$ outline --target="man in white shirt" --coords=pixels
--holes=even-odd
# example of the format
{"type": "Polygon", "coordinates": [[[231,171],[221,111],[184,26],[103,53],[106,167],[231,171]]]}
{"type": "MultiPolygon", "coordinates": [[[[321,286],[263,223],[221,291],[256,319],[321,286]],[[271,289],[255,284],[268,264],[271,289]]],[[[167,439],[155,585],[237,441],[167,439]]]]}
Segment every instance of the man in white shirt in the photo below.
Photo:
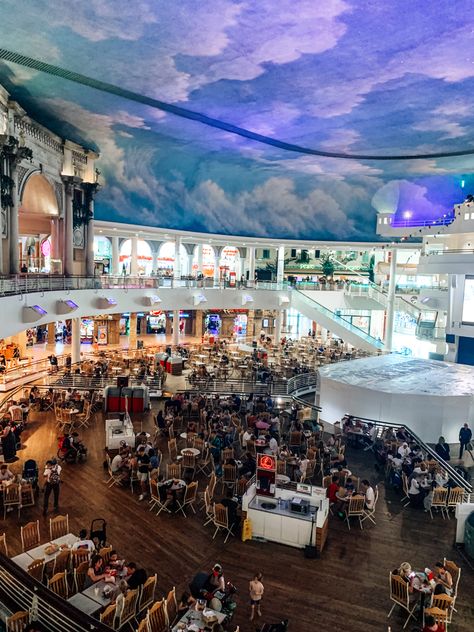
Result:
{"type": "Polygon", "coordinates": [[[402,458],[406,458],[410,453],[410,448],[409,448],[407,443],[405,441],[398,449],[398,453],[402,458]]]}
{"type": "Polygon", "coordinates": [[[278,443],[275,437],[271,437],[269,441],[269,449],[271,450],[272,454],[277,455],[278,451],[278,443]]]}
{"type": "Polygon", "coordinates": [[[80,549],[87,549],[91,554],[95,550],[95,546],[93,541],[87,538],[87,531],[84,529],[79,532],[79,541],[75,543],[72,547],[73,551],[80,549]]]}
{"type": "Polygon", "coordinates": [[[374,490],[367,479],[363,479],[361,483],[363,492],[365,496],[365,506],[367,510],[371,510],[374,508],[375,500],[375,494],[374,490]]]}
{"type": "Polygon", "coordinates": [[[248,429],[246,429],[243,434],[242,437],[242,447],[245,449],[247,446],[247,442],[252,438],[252,434],[250,433],[248,429]]]}

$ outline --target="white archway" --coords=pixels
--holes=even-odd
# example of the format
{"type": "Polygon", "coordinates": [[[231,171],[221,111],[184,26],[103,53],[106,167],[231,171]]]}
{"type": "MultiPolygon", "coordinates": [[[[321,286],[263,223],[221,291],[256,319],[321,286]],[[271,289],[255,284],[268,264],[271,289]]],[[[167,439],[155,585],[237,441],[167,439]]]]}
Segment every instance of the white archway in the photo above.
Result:
{"type": "MultiPolygon", "coordinates": [[[[161,244],[158,254],[157,263],[157,273],[172,273],[174,269],[175,255],[175,242],[168,241],[161,244]]],[[[187,251],[182,243],[180,246],[180,270],[183,271],[187,270],[187,251]]]]}
{"type": "MultiPolygon", "coordinates": [[[[137,273],[143,275],[151,275],[153,264],[153,257],[150,244],[144,240],[137,240],[137,273]]],[[[125,272],[130,273],[131,256],[132,244],[130,239],[123,242],[120,248],[119,260],[122,267],[125,266],[125,272]]]]}

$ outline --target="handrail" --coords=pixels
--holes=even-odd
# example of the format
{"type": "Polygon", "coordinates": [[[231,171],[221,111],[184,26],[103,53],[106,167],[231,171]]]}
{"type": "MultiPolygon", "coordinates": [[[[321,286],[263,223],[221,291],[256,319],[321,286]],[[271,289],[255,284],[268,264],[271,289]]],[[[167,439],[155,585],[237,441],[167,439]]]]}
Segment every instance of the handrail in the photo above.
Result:
{"type": "Polygon", "coordinates": [[[30,612],[33,619],[44,625],[48,632],[110,632],[110,628],[97,620],[77,609],[48,589],[42,584],[33,578],[7,557],[0,553],[0,602],[5,603],[12,612],[22,610],[30,612]]]}
{"type": "Polygon", "coordinates": [[[471,493],[473,490],[472,485],[461,476],[456,471],[450,464],[443,459],[413,431],[404,423],[387,422],[354,415],[346,413],[346,415],[365,422],[374,424],[376,426],[387,428],[402,428],[413,438],[414,442],[433,459],[436,460],[455,482],[459,486],[463,488],[467,493],[471,493]]]}
{"type": "Polygon", "coordinates": [[[378,349],[384,349],[384,343],[370,335],[341,316],[330,310],[319,303],[299,290],[295,289],[293,291],[298,293],[299,296],[317,310],[326,315],[334,321],[337,322],[346,329],[362,338],[373,346],[378,349]]]}
{"type": "Polygon", "coordinates": [[[474,254],[474,249],[447,249],[445,250],[435,250],[427,252],[422,253],[422,256],[440,256],[448,254],[474,254]]]}

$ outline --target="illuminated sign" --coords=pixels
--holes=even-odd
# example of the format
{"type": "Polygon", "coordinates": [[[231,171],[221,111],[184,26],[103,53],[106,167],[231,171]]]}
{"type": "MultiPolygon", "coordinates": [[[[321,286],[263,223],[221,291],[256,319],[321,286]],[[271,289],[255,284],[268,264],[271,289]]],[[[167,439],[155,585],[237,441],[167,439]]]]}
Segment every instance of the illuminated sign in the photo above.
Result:
{"type": "Polygon", "coordinates": [[[258,454],[258,468],[264,470],[271,471],[275,471],[276,467],[276,461],[275,457],[265,454],[258,454]]]}

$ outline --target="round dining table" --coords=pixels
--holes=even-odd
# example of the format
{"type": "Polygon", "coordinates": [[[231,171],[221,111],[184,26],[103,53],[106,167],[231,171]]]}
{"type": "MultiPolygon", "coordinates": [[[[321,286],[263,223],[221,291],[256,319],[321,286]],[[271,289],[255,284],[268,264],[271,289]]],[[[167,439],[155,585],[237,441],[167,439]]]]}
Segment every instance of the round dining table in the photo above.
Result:
{"type": "Polygon", "coordinates": [[[181,454],[183,455],[186,453],[190,453],[194,456],[196,457],[200,454],[200,450],[196,448],[190,447],[189,447],[181,450],[181,454]]]}

